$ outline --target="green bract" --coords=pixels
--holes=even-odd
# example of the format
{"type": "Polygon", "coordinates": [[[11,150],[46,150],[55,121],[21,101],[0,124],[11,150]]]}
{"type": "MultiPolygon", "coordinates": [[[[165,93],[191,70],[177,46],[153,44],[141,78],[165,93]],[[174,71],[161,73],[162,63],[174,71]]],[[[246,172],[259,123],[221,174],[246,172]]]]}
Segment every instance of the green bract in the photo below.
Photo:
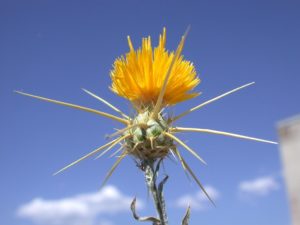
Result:
{"type": "Polygon", "coordinates": [[[169,152],[169,148],[174,148],[173,140],[169,137],[164,134],[168,131],[168,124],[165,118],[159,114],[159,116],[155,119],[151,118],[151,114],[148,110],[142,113],[139,113],[133,120],[133,128],[129,129],[128,131],[124,132],[124,136],[125,135],[131,134],[131,136],[125,139],[127,151],[131,154],[138,158],[142,160],[145,159],[155,159],[165,157],[169,152]]]}

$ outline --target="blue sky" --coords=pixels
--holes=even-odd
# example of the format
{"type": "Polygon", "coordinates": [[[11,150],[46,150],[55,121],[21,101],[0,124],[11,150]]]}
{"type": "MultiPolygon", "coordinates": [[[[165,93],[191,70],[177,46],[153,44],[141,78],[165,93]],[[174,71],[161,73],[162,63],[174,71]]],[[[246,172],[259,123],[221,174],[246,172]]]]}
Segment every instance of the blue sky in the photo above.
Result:
{"type": "MultiPolygon", "coordinates": [[[[82,92],[81,88],[86,88],[115,104],[128,113],[132,111],[129,103],[109,91],[110,80],[109,73],[115,58],[128,51],[126,36],[130,35],[135,46],[139,46],[142,37],[151,35],[155,45],[163,27],[167,27],[167,48],[174,49],[187,26],[192,26],[183,52],[186,58],[193,62],[202,81],[196,90],[203,93],[197,98],[178,105],[171,110],[177,114],[210,98],[248,82],[255,81],[255,85],[225,98],[191,114],[177,123],[183,126],[210,128],[239,133],[278,141],[276,122],[299,113],[299,109],[300,7],[299,1],[137,1],[62,1],[50,0],[36,1],[0,0],[0,78],[1,121],[0,132],[0,166],[1,186],[0,223],[14,225],[55,224],[54,217],[64,224],[78,225],[136,224],[127,207],[128,200],[136,195],[142,204],[139,211],[144,215],[152,214],[152,205],[143,182],[143,177],[131,158],[126,159],[110,180],[106,189],[98,192],[101,182],[115,159],[104,157],[98,160],[86,160],[63,174],[53,177],[53,172],[84,154],[105,143],[105,135],[113,132],[113,127],[121,127],[114,122],[101,117],[28,98],[15,94],[13,89],[71,102],[109,112],[109,108],[82,92]],[[73,221],[59,208],[67,200],[72,210],[77,204],[88,208],[87,212],[73,221]],[[98,199],[100,205],[112,206],[106,210],[92,205],[87,199],[98,199]],[[119,199],[120,205],[110,199],[119,199]],[[110,198],[104,193],[112,193],[110,198]]],[[[188,180],[179,165],[170,161],[165,161],[165,169],[170,178],[165,188],[171,224],[178,224],[185,210],[181,202],[193,201],[191,224],[229,225],[290,225],[286,195],[278,146],[224,137],[200,134],[185,134],[180,136],[208,162],[208,166],[204,166],[187,153],[183,153],[191,166],[215,198],[217,208],[213,207],[200,196],[198,186],[188,180]]]]}

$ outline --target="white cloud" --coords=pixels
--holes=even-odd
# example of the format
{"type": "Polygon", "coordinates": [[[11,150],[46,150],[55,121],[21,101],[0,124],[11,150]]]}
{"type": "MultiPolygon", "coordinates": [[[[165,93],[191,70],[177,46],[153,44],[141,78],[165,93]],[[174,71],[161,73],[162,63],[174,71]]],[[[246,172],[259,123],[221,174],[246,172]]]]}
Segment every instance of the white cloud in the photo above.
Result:
{"type": "MultiPolygon", "coordinates": [[[[19,207],[17,211],[17,215],[22,218],[26,218],[31,220],[37,224],[48,225],[83,225],[81,224],[90,225],[111,225],[112,223],[106,220],[100,220],[99,217],[110,214],[111,215],[129,210],[130,204],[133,198],[122,194],[115,186],[107,186],[98,192],[81,194],[72,197],[53,200],[46,200],[42,198],[36,198],[29,202],[19,207]]],[[[141,201],[138,201],[137,207],[142,207],[141,201]]]]}
{"type": "Polygon", "coordinates": [[[251,180],[246,181],[242,181],[239,185],[239,189],[241,193],[258,196],[265,196],[271,193],[271,192],[279,189],[279,184],[273,176],[264,176],[266,177],[261,177],[251,180]]]}
{"type": "MultiPolygon", "coordinates": [[[[192,194],[188,194],[181,197],[176,201],[176,206],[182,208],[187,208],[188,204],[192,209],[197,210],[203,210],[205,209],[211,204],[209,200],[205,194],[201,191],[196,192],[198,193],[192,194]]],[[[208,186],[210,185],[206,186],[205,185],[205,189],[208,194],[212,199],[213,201],[217,200],[220,196],[220,193],[212,186],[208,186]]]]}

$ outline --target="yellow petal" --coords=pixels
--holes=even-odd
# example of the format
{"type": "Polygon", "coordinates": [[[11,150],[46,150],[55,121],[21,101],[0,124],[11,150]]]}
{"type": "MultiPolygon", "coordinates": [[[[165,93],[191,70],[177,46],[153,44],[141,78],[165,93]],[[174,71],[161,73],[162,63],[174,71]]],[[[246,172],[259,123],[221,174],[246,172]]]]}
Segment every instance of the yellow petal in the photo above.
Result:
{"type": "MultiPolygon", "coordinates": [[[[120,96],[129,100],[133,103],[148,107],[149,106],[153,106],[156,102],[163,85],[166,76],[171,66],[172,61],[175,56],[174,52],[170,52],[165,48],[166,40],[166,29],[164,28],[163,32],[159,37],[159,44],[152,50],[151,38],[149,37],[142,39],[142,46],[135,51],[129,36],[128,39],[128,43],[130,51],[124,56],[119,57],[115,60],[111,74],[112,83],[111,90],[120,96]]],[[[191,62],[184,59],[182,54],[175,58],[173,68],[171,69],[163,100],[163,105],[173,105],[179,102],[187,100],[198,95],[199,94],[191,91],[200,83],[200,79],[197,76],[194,66],[191,62]]],[[[183,41],[182,44],[178,46],[181,52],[183,45],[183,41]]]]}

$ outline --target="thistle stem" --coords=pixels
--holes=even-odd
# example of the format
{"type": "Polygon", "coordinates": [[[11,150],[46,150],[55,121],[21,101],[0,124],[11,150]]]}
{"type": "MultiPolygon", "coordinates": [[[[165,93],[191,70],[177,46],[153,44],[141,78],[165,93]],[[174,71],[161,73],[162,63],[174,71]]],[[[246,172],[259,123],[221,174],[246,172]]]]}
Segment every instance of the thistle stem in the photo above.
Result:
{"type": "Polygon", "coordinates": [[[152,197],[154,201],[155,207],[160,220],[160,224],[158,225],[168,225],[168,221],[163,193],[163,186],[166,181],[168,177],[166,177],[160,182],[158,186],[157,186],[156,182],[158,174],[160,161],[159,160],[156,164],[154,160],[145,160],[144,162],[143,160],[144,171],[146,183],[148,188],[151,193],[152,197]]]}

